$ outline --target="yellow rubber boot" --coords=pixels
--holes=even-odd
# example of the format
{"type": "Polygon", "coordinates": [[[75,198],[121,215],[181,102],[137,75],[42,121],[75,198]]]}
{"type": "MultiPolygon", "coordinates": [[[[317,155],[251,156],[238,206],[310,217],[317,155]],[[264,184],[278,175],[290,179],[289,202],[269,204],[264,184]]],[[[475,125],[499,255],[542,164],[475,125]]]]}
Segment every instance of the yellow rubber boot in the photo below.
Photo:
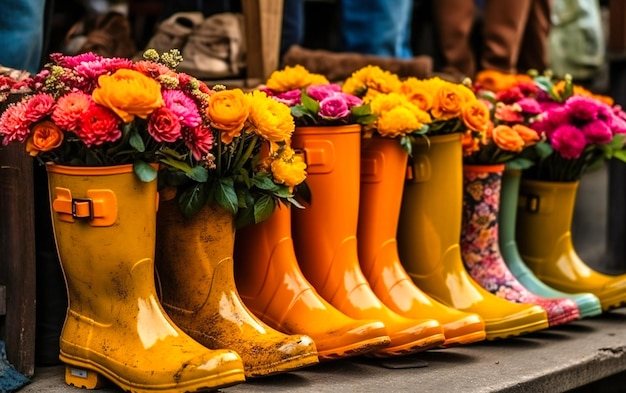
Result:
{"type": "Polygon", "coordinates": [[[156,206],[157,201],[156,182],[144,183],[137,179],[130,165],[107,167],[72,167],[47,165],[53,228],[68,293],[68,309],[60,340],[60,358],[66,365],[65,379],[67,384],[90,389],[98,388],[107,378],[125,391],[142,392],[190,392],[215,389],[243,382],[244,378],[242,361],[235,352],[227,350],[210,350],[195,341],[175,325],[164,311],[158,299],[154,281],[154,261],[156,206]]]}
{"type": "Polygon", "coordinates": [[[233,253],[235,232],[233,215],[221,207],[206,204],[193,218],[185,219],[178,207],[176,200],[161,201],[157,219],[157,253],[156,264],[162,290],[162,302],[165,309],[175,322],[194,339],[209,348],[226,348],[236,351],[243,360],[246,377],[260,377],[293,370],[318,363],[316,347],[312,339],[305,335],[286,335],[268,326],[253,315],[242,301],[235,286],[234,276],[233,253]]]}
{"type": "Polygon", "coordinates": [[[485,290],[472,279],[464,268],[459,246],[462,217],[462,193],[463,189],[461,135],[456,133],[430,137],[428,142],[419,139],[414,145],[409,179],[405,184],[402,201],[397,237],[400,260],[409,275],[420,289],[436,300],[459,310],[478,314],[484,319],[487,340],[499,339],[544,329],[549,326],[546,312],[539,306],[514,303],[498,297],[485,290]]]}
{"type": "Polygon", "coordinates": [[[291,211],[289,206],[280,205],[268,220],[237,230],[235,238],[235,278],[239,294],[248,308],[259,318],[273,328],[288,334],[305,334],[314,340],[320,360],[327,360],[363,354],[389,346],[390,341],[383,323],[379,321],[356,320],[343,314],[320,296],[303,275],[296,260],[291,233],[291,211]]]}
{"type": "Polygon", "coordinates": [[[602,309],[605,311],[626,305],[626,275],[613,276],[600,273],[589,267],[578,255],[573,245],[570,233],[578,182],[552,182],[529,180],[521,180],[516,231],[516,238],[521,256],[535,275],[549,286],[567,293],[590,292],[600,299],[602,309]]]}
{"type": "Polygon", "coordinates": [[[357,236],[359,262],[364,274],[377,297],[392,310],[401,315],[411,318],[431,318],[436,320],[443,326],[445,339],[444,346],[463,344],[484,340],[486,336],[484,322],[479,315],[460,311],[437,302],[429,297],[415,285],[402,266],[398,255],[396,235],[407,163],[408,154],[396,138],[362,138],[361,155],[361,164],[360,203],[357,236]]]}
{"type": "Polygon", "coordinates": [[[423,318],[417,319],[406,318],[392,311],[377,298],[363,274],[359,265],[356,236],[359,200],[360,146],[361,135],[359,125],[339,127],[308,127],[296,128],[291,146],[304,152],[307,163],[307,183],[311,192],[311,203],[304,209],[292,209],[292,233],[296,255],[304,275],[323,298],[345,314],[355,319],[378,320],[385,324],[392,343],[386,348],[372,353],[376,356],[394,356],[422,351],[444,343],[443,327],[435,320],[423,318]]]}

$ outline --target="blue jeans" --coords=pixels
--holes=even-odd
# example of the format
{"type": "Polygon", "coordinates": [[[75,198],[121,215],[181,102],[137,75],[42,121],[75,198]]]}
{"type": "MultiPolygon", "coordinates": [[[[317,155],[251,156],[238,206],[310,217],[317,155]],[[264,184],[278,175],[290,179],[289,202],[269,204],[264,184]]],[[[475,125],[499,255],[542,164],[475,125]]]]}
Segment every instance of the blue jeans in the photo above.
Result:
{"type": "Polygon", "coordinates": [[[413,7],[413,0],[341,0],[341,27],[343,50],[347,52],[355,52],[359,53],[400,58],[412,58],[412,52],[410,38],[413,7]]]}
{"type": "Polygon", "coordinates": [[[0,55],[0,65],[20,70],[24,70],[34,73],[39,71],[41,64],[44,29],[45,0],[3,0],[2,12],[0,12],[0,55]]]}

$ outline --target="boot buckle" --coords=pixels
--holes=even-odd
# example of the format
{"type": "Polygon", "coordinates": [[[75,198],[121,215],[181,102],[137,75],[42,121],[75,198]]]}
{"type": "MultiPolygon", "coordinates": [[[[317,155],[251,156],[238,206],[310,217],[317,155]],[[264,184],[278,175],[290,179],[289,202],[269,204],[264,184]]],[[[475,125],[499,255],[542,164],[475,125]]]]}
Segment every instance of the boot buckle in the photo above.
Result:
{"type": "Polygon", "coordinates": [[[525,208],[526,211],[530,213],[535,213],[539,212],[540,208],[540,196],[533,194],[528,194],[524,195],[519,195],[519,206],[525,208]]]}
{"type": "Polygon", "coordinates": [[[86,190],[86,197],[77,198],[73,197],[69,189],[56,186],[54,199],[52,202],[52,210],[57,213],[57,216],[60,221],[73,223],[78,219],[86,219],[89,225],[103,227],[114,225],[117,220],[118,214],[118,208],[117,201],[114,191],[103,189],[86,190]]]}

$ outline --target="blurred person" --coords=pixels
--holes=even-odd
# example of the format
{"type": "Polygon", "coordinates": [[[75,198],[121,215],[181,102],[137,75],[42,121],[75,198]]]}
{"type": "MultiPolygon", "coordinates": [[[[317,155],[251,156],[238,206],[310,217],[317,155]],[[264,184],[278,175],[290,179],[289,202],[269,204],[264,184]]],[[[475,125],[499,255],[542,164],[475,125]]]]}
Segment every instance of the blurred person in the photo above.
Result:
{"type": "Polygon", "coordinates": [[[466,76],[474,77],[477,71],[488,69],[508,73],[521,73],[533,68],[541,72],[548,67],[548,37],[550,29],[551,0],[481,0],[482,6],[474,0],[434,0],[433,4],[434,24],[438,38],[443,62],[441,71],[461,78],[466,76]],[[479,6],[482,10],[482,14],[478,39],[478,48],[472,45],[472,32],[477,20],[479,6]],[[479,56],[478,63],[475,58],[477,52],[479,56]]]}
{"type": "Polygon", "coordinates": [[[0,15],[0,45],[3,49],[0,53],[0,64],[6,67],[27,71],[33,74],[39,70],[41,61],[44,43],[44,30],[45,2],[41,0],[5,0],[0,15]]]}

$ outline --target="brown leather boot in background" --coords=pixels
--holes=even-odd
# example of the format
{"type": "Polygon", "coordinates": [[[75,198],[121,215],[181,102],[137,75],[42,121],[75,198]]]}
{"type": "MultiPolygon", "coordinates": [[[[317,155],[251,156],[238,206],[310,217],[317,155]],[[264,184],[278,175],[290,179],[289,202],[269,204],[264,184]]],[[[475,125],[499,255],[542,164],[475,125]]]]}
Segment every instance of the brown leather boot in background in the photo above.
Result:
{"type": "Polygon", "coordinates": [[[333,52],[326,50],[314,50],[301,47],[297,45],[292,45],[282,58],[282,67],[289,66],[301,65],[311,72],[324,75],[330,81],[338,81],[347,79],[354,72],[368,65],[374,65],[396,74],[401,78],[412,76],[419,78],[426,78],[432,76],[433,68],[433,59],[429,56],[423,55],[414,57],[410,59],[400,59],[396,58],[345,52],[333,52]]]}

